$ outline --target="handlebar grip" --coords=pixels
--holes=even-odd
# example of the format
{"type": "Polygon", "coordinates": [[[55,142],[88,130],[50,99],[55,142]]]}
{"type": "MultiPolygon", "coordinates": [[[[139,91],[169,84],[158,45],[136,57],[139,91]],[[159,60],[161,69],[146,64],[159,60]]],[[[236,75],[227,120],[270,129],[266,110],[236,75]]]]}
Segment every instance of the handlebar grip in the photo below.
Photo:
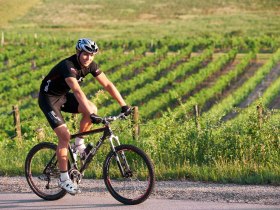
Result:
{"type": "Polygon", "coordinates": [[[90,116],[92,123],[97,124],[102,123],[103,120],[104,119],[94,114],[91,114],[90,116]]]}
{"type": "Polygon", "coordinates": [[[121,109],[121,113],[124,113],[125,116],[129,116],[132,112],[134,109],[135,108],[125,105],[127,106],[122,106],[121,109]]]}

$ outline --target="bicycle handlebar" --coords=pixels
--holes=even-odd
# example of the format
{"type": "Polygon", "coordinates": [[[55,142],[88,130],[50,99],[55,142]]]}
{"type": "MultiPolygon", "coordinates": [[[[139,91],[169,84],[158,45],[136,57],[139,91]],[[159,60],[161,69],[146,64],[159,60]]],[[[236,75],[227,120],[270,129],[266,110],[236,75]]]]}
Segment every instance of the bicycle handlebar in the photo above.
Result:
{"type": "Polygon", "coordinates": [[[130,107],[129,111],[128,109],[127,112],[121,113],[119,115],[115,116],[109,116],[102,118],[102,122],[100,122],[104,124],[108,124],[108,123],[119,119],[123,120],[127,118],[132,112],[134,109],[134,107],[130,107]]]}
{"type": "Polygon", "coordinates": [[[102,123],[105,124],[108,122],[110,122],[120,119],[122,120],[126,119],[127,116],[123,113],[120,114],[116,116],[109,116],[102,118],[102,123]]]}
{"type": "Polygon", "coordinates": [[[92,121],[97,124],[101,123],[105,125],[110,123],[111,122],[119,119],[123,120],[127,118],[127,117],[131,112],[132,111],[135,109],[131,108],[132,109],[128,111],[130,112],[124,113],[120,113],[119,115],[113,116],[99,117],[101,116],[93,115],[91,117],[92,121]]]}

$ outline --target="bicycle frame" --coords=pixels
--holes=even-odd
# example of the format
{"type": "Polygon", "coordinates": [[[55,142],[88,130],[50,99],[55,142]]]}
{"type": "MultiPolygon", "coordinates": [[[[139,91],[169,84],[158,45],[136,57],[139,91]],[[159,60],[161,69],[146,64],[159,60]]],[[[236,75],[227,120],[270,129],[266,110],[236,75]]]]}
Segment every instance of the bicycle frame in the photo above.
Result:
{"type": "MultiPolygon", "coordinates": [[[[79,133],[71,135],[70,138],[71,139],[81,136],[85,136],[89,135],[103,132],[103,134],[97,142],[96,144],[91,150],[87,156],[84,163],[79,171],[81,173],[83,173],[88,166],[92,159],[94,157],[98,150],[107,138],[109,137],[109,140],[112,151],[115,152],[115,147],[113,141],[114,140],[116,141],[119,146],[120,144],[120,143],[117,136],[114,135],[112,130],[111,129],[108,124],[105,124],[105,126],[100,128],[97,128],[92,130],[79,133]]],[[[71,148],[69,143],[69,151],[72,162],[73,164],[74,162],[74,168],[77,169],[77,165],[76,160],[74,157],[73,152],[71,149],[71,148]]],[[[123,170],[120,166],[120,169],[123,173],[123,170]]]]}
{"type": "MultiPolygon", "coordinates": [[[[103,132],[103,134],[97,142],[95,146],[90,150],[88,154],[87,153],[84,161],[83,159],[79,170],[76,155],[74,157],[74,153],[69,142],[68,146],[69,156],[69,160],[70,164],[68,169],[69,173],[72,177],[71,179],[76,181],[78,183],[80,182],[85,170],[86,170],[99,149],[106,139],[107,137],[110,143],[111,149],[115,158],[119,169],[122,176],[128,178],[132,176],[132,171],[131,173],[130,167],[127,161],[124,151],[121,151],[120,156],[117,153],[115,148],[114,141],[118,144],[116,145],[120,147],[120,143],[118,137],[114,135],[112,130],[110,127],[110,122],[119,119],[125,119],[125,115],[123,113],[117,116],[111,116],[102,118],[102,123],[105,125],[102,127],[83,132],[78,133],[70,135],[70,140],[76,137],[85,136],[89,135],[103,132]]],[[[44,173],[45,173],[47,169],[51,166],[52,162],[56,155],[55,153],[50,162],[45,166],[44,173]]]]}

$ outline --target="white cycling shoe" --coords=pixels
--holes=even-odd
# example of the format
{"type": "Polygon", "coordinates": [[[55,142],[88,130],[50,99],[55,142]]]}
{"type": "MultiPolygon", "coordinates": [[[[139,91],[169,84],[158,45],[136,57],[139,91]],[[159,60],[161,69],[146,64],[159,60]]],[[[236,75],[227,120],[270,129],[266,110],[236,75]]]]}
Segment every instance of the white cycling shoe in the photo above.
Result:
{"type": "Polygon", "coordinates": [[[61,188],[67,191],[67,193],[72,194],[70,195],[75,195],[80,192],[79,191],[79,190],[76,184],[73,183],[71,179],[68,179],[64,181],[62,181],[59,179],[58,183],[61,188]]]}

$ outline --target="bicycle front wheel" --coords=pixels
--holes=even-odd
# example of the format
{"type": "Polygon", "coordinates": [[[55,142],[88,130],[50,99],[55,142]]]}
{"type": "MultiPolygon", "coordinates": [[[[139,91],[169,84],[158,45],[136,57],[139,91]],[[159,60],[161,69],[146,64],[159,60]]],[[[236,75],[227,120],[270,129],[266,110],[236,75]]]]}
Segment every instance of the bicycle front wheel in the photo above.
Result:
{"type": "Polygon", "coordinates": [[[56,155],[56,145],[48,142],[44,142],[38,144],[31,149],[27,156],[25,163],[25,175],[28,183],[33,192],[40,197],[46,200],[56,200],[61,198],[66,195],[66,191],[62,189],[58,186],[58,180],[60,173],[58,166],[58,163],[56,155]]]}
{"type": "Polygon", "coordinates": [[[120,145],[115,148],[116,152],[111,151],[107,156],[104,163],[103,168],[103,176],[105,184],[107,188],[110,193],[114,198],[122,203],[132,205],[138,204],[145,201],[151,194],[155,184],[155,177],[154,168],[152,163],[149,157],[140,149],[132,145],[120,145]]]}

